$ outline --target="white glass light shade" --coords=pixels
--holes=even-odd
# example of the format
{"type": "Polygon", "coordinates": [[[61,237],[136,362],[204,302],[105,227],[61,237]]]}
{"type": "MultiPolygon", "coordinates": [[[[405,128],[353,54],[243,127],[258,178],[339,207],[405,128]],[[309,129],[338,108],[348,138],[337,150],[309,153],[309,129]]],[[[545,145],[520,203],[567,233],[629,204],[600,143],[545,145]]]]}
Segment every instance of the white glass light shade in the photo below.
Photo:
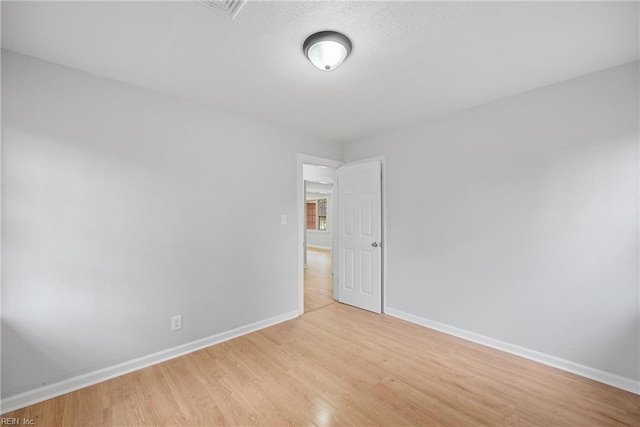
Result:
{"type": "Polygon", "coordinates": [[[307,38],[302,46],[305,54],[312,64],[319,69],[325,71],[333,70],[341,65],[350,53],[352,48],[351,41],[343,34],[332,31],[323,31],[312,35],[307,38]]]}
{"type": "Polygon", "coordinates": [[[348,53],[346,47],[339,43],[334,41],[320,41],[310,47],[307,53],[308,58],[318,69],[325,70],[331,70],[341,65],[346,58],[348,53]]]}

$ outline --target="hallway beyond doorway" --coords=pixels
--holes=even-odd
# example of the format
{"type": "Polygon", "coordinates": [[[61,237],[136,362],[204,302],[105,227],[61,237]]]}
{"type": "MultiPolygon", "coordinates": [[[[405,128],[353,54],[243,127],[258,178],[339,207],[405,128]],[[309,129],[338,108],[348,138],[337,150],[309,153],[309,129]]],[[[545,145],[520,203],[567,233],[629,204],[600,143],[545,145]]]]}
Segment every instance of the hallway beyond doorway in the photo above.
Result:
{"type": "Polygon", "coordinates": [[[304,272],[304,312],[306,313],[323,307],[335,302],[333,298],[332,268],[331,251],[327,249],[313,248],[309,247],[307,250],[307,267],[304,272]]]}

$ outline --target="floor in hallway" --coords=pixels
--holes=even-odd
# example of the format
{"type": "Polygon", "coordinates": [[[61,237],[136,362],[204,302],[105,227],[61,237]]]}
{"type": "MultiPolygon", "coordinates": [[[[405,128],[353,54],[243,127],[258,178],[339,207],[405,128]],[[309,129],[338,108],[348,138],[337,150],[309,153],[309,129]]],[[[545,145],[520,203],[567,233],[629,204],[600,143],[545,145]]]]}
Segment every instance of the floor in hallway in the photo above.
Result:
{"type": "Polygon", "coordinates": [[[305,286],[304,293],[304,311],[309,312],[336,302],[333,298],[332,269],[331,251],[327,250],[314,248],[308,248],[307,253],[307,262],[308,266],[305,270],[304,279],[305,286]]]}

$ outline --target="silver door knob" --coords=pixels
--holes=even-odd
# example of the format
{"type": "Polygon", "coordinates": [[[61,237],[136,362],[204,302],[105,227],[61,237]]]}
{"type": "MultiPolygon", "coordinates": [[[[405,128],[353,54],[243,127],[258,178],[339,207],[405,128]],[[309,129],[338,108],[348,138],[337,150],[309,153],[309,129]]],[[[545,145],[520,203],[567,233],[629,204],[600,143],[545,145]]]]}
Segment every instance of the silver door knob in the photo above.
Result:
{"type": "Polygon", "coordinates": [[[372,245],[370,246],[374,247],[374,248],[379,246],[378,242],[374,242],[370,244],[372,245]]]}

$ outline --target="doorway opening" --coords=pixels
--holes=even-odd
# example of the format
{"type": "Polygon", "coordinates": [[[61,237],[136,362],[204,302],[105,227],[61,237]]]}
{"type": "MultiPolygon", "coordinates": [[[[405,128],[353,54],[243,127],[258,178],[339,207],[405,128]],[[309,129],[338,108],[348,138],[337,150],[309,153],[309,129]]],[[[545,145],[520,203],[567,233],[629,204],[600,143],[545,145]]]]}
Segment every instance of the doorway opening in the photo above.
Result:
{"type": "Polygon", "coordinates": [[[297,157],[298,231],[298,314],[331,304],[337,299],[336,242],[336,229],[335,224],[337,200],[334,195],[337,188],[336,178],[337,174],[337,168],[343,164],[339,161],[299,153],[297,157]],[[311,202],[309,214],[309,227],[307,227],[307,201],[311,202]],[[307,243],[308,239],[310,243],[309,253],[307,253],[307,243]],[[306,287],[310,288],[308,292],[304,291],[306,287]]]}
{"type": "Polygon", "coordinates": [[[334,182],[336,175],[336,168],[329,166],[304,163],[303,168],[304,193],[304,245],[305,249],[304,260],[304,312],[309,312],[326,306],[335,302],[334,297],[334,284],[332,254],[333,250],[333,241],[332,236],[334,225],[334,182]]]}

